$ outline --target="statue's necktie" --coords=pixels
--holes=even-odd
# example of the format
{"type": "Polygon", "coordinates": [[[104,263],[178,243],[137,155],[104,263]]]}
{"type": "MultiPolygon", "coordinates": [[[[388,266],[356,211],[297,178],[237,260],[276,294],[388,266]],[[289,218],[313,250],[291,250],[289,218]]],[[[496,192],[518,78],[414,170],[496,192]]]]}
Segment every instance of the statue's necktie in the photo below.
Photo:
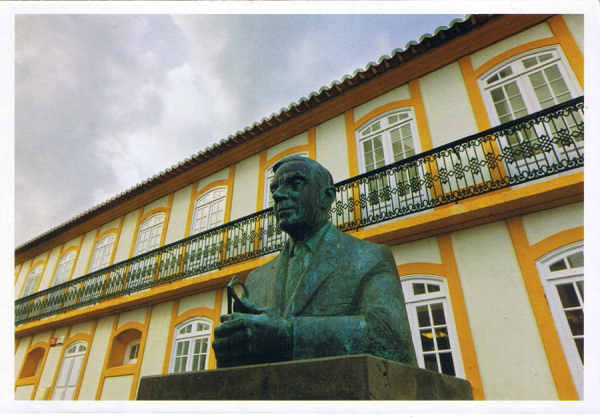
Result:
{"type": "Polygon", "coordinates": [[[285,289],[286,287],[286,298],[288,306],[288,310],[300,282],[300,278],[304,272],[309,260],[310,251],[302,244],[295,244],[293,248],[293,253],[290,254],[288,271],[285,289]]]}

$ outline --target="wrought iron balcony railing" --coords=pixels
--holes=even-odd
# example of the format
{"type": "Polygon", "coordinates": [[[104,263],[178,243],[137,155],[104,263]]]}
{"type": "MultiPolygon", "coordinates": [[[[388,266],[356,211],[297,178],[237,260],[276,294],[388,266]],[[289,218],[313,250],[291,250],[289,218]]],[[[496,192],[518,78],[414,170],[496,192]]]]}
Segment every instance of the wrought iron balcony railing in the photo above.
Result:
{"type": "MultiPolygon", "coordinates": [[[[346,180],[336,183],[337,197],[330,211],[330,219],[342,230],[355,229],[426,210],[445,204],[510,186],[516,185],[583,166],[583,149],[584,131],[583,96],[527,116],[346,180]]],[[[15,320],[17,325],[109,299],[141,291],[154,286],[188,277],[277,251],[285,244],[285,235],[278,229],[272,209],[267,209],[164,246],[73,280],[33,294],[15,301],[15,320]]]]}

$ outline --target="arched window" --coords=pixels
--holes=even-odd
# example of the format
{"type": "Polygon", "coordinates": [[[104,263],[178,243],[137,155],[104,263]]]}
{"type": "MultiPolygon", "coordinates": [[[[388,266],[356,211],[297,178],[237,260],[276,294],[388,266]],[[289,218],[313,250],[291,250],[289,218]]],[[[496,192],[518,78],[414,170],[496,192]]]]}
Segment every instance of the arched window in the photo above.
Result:
{"type": "Polygon", "coordinates": [[[220,188],[215,188],[201,195],[195,200],[194,205],[190,234],[195,234],[221,225],[224,221],[226,194],[227,190],[226,187],[218,187],[220,188]]]}
{"type": "Polygon", "coordinates": [[[165,213],[158,213],[149,217],[140,224],[136,241],[134,252],[134,256],[138,255],[156,248],[159,246],[165,217],[165,213]]]}
{"type": "Polygon", "coordinates": [[[142,333],[137,329],[130,328],[121,332],[113,338],[108,366],[109,367],[114,367],[134,363],[137,361],[142,333]]]}
{"type": "Polygon", "coordinates": [[[177,326],[174,331],[174,340],[172,349],[169,373],[175,373],[192,372],[206,369],[208,365],[209,353],[209,347],[211,332],[211,321],[203,318],[193,318],[177,326]]]}
{"type": "Polygon", "coordinates": [[[40,365],[45,354],[45,349],[41,347],[38,347],[33,349],[28,353],[26,357],[20,373],[19,378],[24,378],[31,377],[37,375],[40,369],[40,365]]]}
{"type": "MultiPolygon", "coordinates": [[[[359,172],[364,173],[406,159],[420,152],[420,146],[414,117],[411,109],[402,109],[385,113],[374,118],[355,131],[358,150],[359,172]]],[[[426,193],[423,177],[426,173],[423,165],[415,161],[401,165],[393,171],[386,171],[375,177],[370,178],[368,182],[360,185],[361,197],[369,203],[363,207],[363,218],[375,215],[392,208],[403,208],[418,203],[426,198],[426,193]]]]}
{"type": "Polygon", "coordinates": [[[537,266],[544,291],[574,382],[580,398],[583,398],[584,335],[584,263],[583,242],[578,242],[554,251],[538,260],[537,266]]]}
{"type": "MultiPolygon", "coordinates": [[[[493,125],[502,124],[577,97],[582,93],[569,67],[558,46],[551,46],[521,54],[497,66],[480,77],[479,82],[484,98],[484,102],[493,125]]],[[[518,172],[519,168],[536,167],[540,164],[551,164],[565,155],[572,157],[577,155],[583,147],[583,115],[575,112],[532,125],[500,138],[506,155],[509,150],[511,157],[506,158],[510,170],[518,172]],[[568,132],[573,139],[572,143],[565,142],[563,132],[568,132]],[[552,149],[544,144],[552,142],[552,149]]]]}
{"type": "Polygon", "coordinates": [[[21,293],[21,297],[25,297],[33,293],[41,274],[42,270],[42,263],[29,272],[21,293]]]}
{"type": "Polygon", "coordinates": [[[114,243],[116,237],[116,233],[109,233],[96,242],[96,243],[88,271],[90,273],[108,266],[114,243]]]}
{"type": "Polygon", "coordinates": [[[75,392],[81,371],[81,368],[87,347],[86,342],[74,342],[66,349],[63,358],[52,397],[52,400],[72,400],[75,392]]]}
{"type": "Polygon", "coordinates": [[[451,307],[446,284],[443,278],[430,276],[407,276],[401,278],[403,293],[404,293],[411,333],[419,366],[433,371],[464,378],[464,371],[451,307]]]}
{"type": "Polygon", "coordinates": [[[70,250],[59,259],[53,282],[53,285],[58,285],[67,281],[71,273],[74,264],[75,254],[76,250],[70,250]]]}
{"type": "Polygon", "coordinates": [[[409,109],[403,109],[385,113],[371,120],[356,131],[359,153],[359,165],[361,173],[370,171],[412,156],[419,152],[419,143],[413,114],[409,109]]]}

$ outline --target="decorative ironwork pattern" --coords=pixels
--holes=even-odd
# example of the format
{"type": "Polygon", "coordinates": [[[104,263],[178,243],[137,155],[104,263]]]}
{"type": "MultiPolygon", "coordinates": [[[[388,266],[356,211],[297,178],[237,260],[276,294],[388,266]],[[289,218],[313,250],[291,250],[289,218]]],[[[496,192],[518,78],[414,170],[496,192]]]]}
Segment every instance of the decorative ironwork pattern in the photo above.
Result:
{"type": "MultiPolygon", "coordinates": [[[[331,207],[330,218],[341,230],[349,230],[400,217],[463,199],[580,167],[584,165],[583,148],[584,130],[583,96],[575,99],[383,167],[336,184],[336,200],[331,207]]],[[[17,325],[109,299],[142,291],[154,286],[188,277],[277,251],[284,245],[287,236],[278,228],[272,209],[267,209],[200,233],[15,301],[15,321],[17,325]]]]}

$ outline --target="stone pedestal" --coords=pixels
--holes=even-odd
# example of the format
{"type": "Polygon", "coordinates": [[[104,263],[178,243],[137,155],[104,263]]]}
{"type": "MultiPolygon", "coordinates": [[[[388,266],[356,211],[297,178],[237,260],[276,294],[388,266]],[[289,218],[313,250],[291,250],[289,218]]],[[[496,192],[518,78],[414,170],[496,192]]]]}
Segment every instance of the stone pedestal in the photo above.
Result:
{"type": "Polygon", "coordinates": [[[368,355],[353,355],[235,367],[211,370],[194,373],[148,376],[141,379],[136,400],[472,400],[472,391],[468,381],[409,366],[396,362],[368,355]]]}

